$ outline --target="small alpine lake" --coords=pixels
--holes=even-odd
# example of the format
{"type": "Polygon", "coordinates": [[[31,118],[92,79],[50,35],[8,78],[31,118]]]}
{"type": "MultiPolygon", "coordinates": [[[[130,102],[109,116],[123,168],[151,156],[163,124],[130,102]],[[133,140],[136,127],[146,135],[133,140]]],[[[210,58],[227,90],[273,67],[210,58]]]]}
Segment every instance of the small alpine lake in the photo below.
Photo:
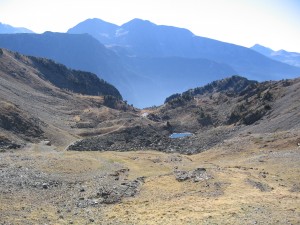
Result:
{"type": "Polygon", "coordinates": [[[182,133],[174,133],[169,136],[171,138],[181,138],[186,137],[194,135],[193,134],[189,132],[184,132],[182,133]]]}

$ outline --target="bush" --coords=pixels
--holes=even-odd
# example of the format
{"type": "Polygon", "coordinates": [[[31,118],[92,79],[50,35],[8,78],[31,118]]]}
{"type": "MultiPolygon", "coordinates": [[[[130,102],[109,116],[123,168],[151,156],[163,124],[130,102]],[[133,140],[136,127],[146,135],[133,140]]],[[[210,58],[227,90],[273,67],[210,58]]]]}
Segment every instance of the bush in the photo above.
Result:
{"type": "Polygon", "coordinates": [[[103,104],[108,107],[113,108],[115,108],[118,100],[116,97],[109,95],[105,95],[104,98],[104,102],[103,104]]]}
{"type": "Polygon", "coordinates": [[[264,94],[263,99],[263,100],[270,101],[274,98],[273,97],[272,94],[268,91],[264,94]]]}
{"type": "Polygon", "coordinates": [[[166,98],[164,103],[168,103],[177,98],[181,96],[181,94],[177,93],[178,94],[174,94],[166,98]]]}
{"type": "Polygon", "coordinates": [[[195,112],[196,114],[198,123],[202,125],[203,126],[208,126],[213,124],[213,121],[211,115],[208,114],[204,112],[204,111],[201,107],[195,112]]]}

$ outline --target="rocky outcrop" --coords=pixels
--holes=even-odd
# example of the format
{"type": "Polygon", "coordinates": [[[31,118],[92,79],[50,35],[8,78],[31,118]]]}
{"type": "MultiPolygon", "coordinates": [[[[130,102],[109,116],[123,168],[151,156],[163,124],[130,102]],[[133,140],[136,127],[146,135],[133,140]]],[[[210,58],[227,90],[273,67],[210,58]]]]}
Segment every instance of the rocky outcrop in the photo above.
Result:
{"type": "Polygon", "coordinates": [[[120,151],[143,150],[156,150],[166,152],[178,152],[184,154],[195,154],[218,144],[228,137],[234,134],[234,130],[228,129],[217,129],[207,130],[195,135],[178,138],[170,138],[168,131],[149,126],[148,127],[142,126],[136,126],[106,134],[84,139],[76,142],[68,147],[68,150],[83,151],[120,151]]]}
{"type": "Polygon", "coordinates": [[[56,63],[53,61],[45,58],[29,57],[34,65],[39,71],[39,75],[44,79],[49,81],[56,86],[62,89],[66,89],[73,92],[82,94],[99,96],[100,95],[107,95],[115,97],[117,99],[122,99],[122,97],[118,90],[112,85],[108,83],[102,79],[98,78],[95,74],[88,72],[84,72],[82,71],[69,69],[65,66],[61,64],[56,63]]]}
{"type": "Polygon", "coordinates": [[[177,170],[174,171],[174,175],[177,181],[182,181],[191,180],[194,182],[198,182],[210,179],[213,177],[207,172],[208,171],[204,168],[198,168],[196,169],[191,171],[177,170]]]}
{"type": "Polygon", "coordinates": [[[42,138],[44,133],[41,127],[42,124],[43,126],[43,122],[36,118],[30,116],[21,110],[16,106],[10,103],[6,102],[0,101],[0,128],[1,128],[5,130],[19,135],[28,140],[31,140],[37,138],[42,138]]]}
{"type": "Polygon", "coordinates": [[[0,136],[0,152],[1,150],[10,149],[16,149],[21,147],[22,146],[4,137],[0,136]]]}

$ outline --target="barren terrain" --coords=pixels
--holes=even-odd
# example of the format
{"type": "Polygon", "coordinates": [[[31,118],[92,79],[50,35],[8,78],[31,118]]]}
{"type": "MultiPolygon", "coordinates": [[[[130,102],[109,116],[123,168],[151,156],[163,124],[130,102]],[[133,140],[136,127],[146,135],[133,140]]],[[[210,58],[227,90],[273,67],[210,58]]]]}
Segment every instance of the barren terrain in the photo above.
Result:
{"type": "MultiPolygon", "coordinates": [[[[300,224],[300,79],[258,83],[236,76],[222,80],[171,98],[163,106],[139,110],[118,99],[107,96],[89,96],[58,88],[45,77],[33,61],[56,66],[53,62],[49,62],[45,59],[36,59],[3,50],[0,56],[0,224],[137,224],[296,224],[300,224]],[[171,132],[192,132],[193,136],[177,139],[168,138],[171,132]]],[[[64,68],[66,74],[75,72],[64,68]]]]}
{"type": "Polygon", "coordinates": [[[175,153],[171,154],[150,151],[112,152],[75,152],[58,150],[44,143],[34,144],[24,149],[9,151],[1,153],[0,158],[1,181],[0,186],[0,211],[2,224],[184,224],[300,224],[300,185],[299,181],[300,163],[300,151],[297,145],[300,134],[299,129],[286,132],[267,133],[262,135],[244,133],[202,153],[188,156],[175,153]],[[185,172],[192,172],[198,169],[204,172],[197,177],[185,176],[185,172]],[[124,192],[123,186],[127,187],[124,192]],[[106,195],[103,190],[107,191],[106,195]]]}

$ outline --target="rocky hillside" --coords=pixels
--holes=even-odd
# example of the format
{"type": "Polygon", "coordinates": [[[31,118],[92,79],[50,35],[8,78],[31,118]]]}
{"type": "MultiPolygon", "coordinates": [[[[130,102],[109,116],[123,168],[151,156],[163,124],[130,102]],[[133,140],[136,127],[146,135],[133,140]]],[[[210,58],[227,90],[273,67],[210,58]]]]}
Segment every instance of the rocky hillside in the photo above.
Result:
{"type": "Polygon", "coordinates": [[[49,81],[56,86],[62,89],[65,89],[77,93],[88,95],[93,95],[98,96],[109,95],[114,97],[118,99],[122,99],[122,97],[118,90],[112,85],[103,80],[99,78],[94,74],[77,70],[68,69],[67,67],[61,64],[58,64],[53,61],[44,58],[28,57],[31,61],[33,65],[36,69],[40,71],[40,77],[44,79],[49,81]]]}
{"type": "MultiPolygon", "coordinates": [[[[42,58],[29,57],[8,51],[4,49],[0,49],[0,127],[1,135],[0,146],[16,146],[29,142],[34,142],[46,139],[50,140],[58,146],[63,146],[78,138],[77,136],[84,132],[84,127],[89,127],[92,134],[93,127],[97,127],[101,120],[118,118],[122,118],[122,112],[127,111],[132,111],[133,108],[124,103],[120,94],[116,88],[90,73],[68,69],[64,66],[42,58]],[[91,117],[95,117],[94,121],[90,122],[91,117]]],[[[109,125],[100,124],[104,130],[109,125]]]]}
{"type": "MultiPolygon", "coordinates": [[[[90,73],[76,70],[72,70],[61,64],[58,64],[53,61],[44,58],[30,57],[31,56],[26,57],[16,52],[17,53],[10,52],[4,49],[0,49],[1,61],[1,68],[4,73],[8,73],[12,72],[8,65],[12,58],[36,70],[38,76],[43,79],[49,81],[56,86],[62,89],[65,89],[77,93],[85,94],[90,95],[110,95],[115,97],[119,99],[123,99],[119,92],[115,87],[103,80],[98,78],[95,74],[90,73]]],[[[17,74],[23,76],[25,75],[26,70],[21,71],[16,71],[17,74]]]]}
{"type": "MultiPolygon", "coordinates": [[[[284,107],[291,110],[294,107],[299,107],[298,99],[299,95],[297,89],[300,79],[291,80],[271,81],[259,83],[255,81],[251,81],[239,76],[234,76],[229,78],[213,82],[205,86],[189,90],[180,94],[176,94],[169,97],[165,100],[165,105],[159,108],[157,115],[163,120],[167,120],[176,127],[182,129],[189,129],[194,128],[194,130],[207,127],[214,127],[228,125],[254,125],[266,117],[274,119],[279,115],[274,115],[278,107],[284,107]]],[[[286,120],[286,125],[277,129],[290,129],[294,126],[299,126],[299,121],[294,124],[289,124],[286,120]]],[[[295,117],[299,116],[296,112],[295,117]]]]}
{"type": "Polygon", "coordinates": [[[123,151],[137,149],[155,149],[160,151],[185,153],[190,154],[199,152],[221,143],[225,140],[229,138],[237,135],[241,132],[255,132],[262,133],[267,132],[284,131],[292,129],[299,129],[300,125],[300,94],[299,90],[300,86],[300,78],[292,80],[272,81],[259,83],[255,81],[251,81],[239,76],[235,76],[213,82],[205,86],[189,90],[181,94],[175,94],[166,99],[166,103],[160,107],[147,109],[143,111],[144,121],[148,121],[148,126],[138,126],[126,128],[106,135],[97,136],[82,140],[68,147],[73,150],[119,150],[123,151]],[[174,133],[189,132],[194,133],[190,137],[171,139],[168,135],[174,133]]]}
{"type": "Polygon", "coordinates": [[[168,152],[176,152],[188,154],[194,154],[210,148],[221,143],[225,140],[244,132],[262,133],[267,132],[283,131],[299,128],[300,88],[300,79],[262,82],[251,81],[239,76],[235,76],[212,82],[205,86],[189,90],[180,94],[176,94],[167,98],[164,105],[147,109],[140,111],[122,101],[121,97],[114,88],[89,73],[71,70],[63,66],[45,59],[30,57],[2,50],[0,65],[1,70],[0,95],[1,108],[0,112],[1,146],[6,148],[10,146],[20,146],[28,142],[37,142],[41,140],[50,140],[53,145],[62,148],[68,147],[69,150],[87,150],[100,151],[111,150],[115,151],[144,150],[150,149],[168,152]],[[174,133],[191,132],[191,136],[183,138],[172,138],[168,137],[174,133]],[[81,93],[96,94],[96,96],[85,95],[81,93]]]}

